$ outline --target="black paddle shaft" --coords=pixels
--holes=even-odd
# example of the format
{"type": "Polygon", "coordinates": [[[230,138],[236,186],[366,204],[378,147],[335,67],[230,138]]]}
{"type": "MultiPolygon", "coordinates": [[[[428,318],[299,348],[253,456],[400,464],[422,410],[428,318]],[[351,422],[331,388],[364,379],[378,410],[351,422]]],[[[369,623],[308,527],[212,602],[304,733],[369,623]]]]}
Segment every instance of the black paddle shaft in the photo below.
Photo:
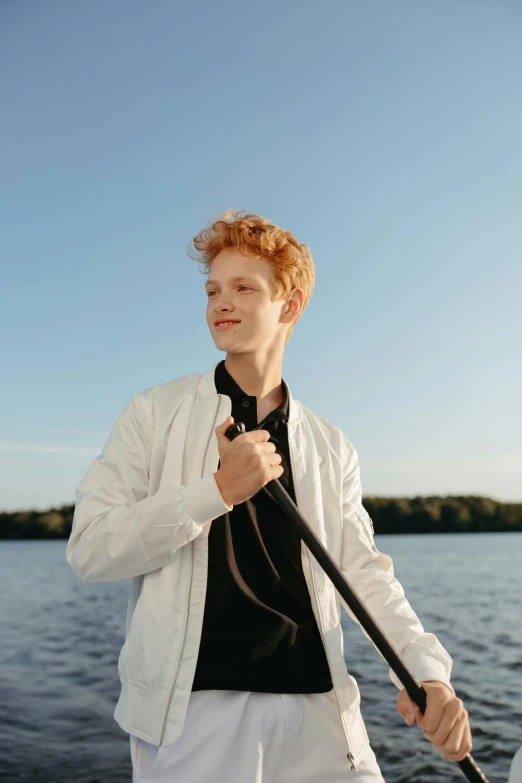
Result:
{"type": "MultiPolygon", "coordinates": [[[[372,641],[402,683],[409,696],[424,715],[426,708],[426,691],[416,680],[395,651],[387,638],[356,594],[329,553],[323,546],[298,509],[278,479],[270,480],[262,489],[271,495],[294,527],[305,544],[323,569],[372,641]]],[[[465,758],[457,763],[468,780],[474,783],[490,783],[469,753],[465,758]]],[[[246,431],[245,424],[241,422],[235,422],[225,431],[225,436],[231,441],[246,431]]]]}

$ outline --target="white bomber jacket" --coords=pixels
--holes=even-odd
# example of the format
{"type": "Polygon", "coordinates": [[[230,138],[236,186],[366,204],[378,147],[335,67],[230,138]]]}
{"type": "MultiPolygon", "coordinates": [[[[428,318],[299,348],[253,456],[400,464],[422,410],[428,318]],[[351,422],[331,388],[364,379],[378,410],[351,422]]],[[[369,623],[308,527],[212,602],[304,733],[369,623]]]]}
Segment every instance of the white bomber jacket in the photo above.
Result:
{"type": "MultiPolygon", "coordinates": [[[[223,501],[214,476],[219,459],[215,430],[231,413],[231,398],[217,393],[214,381],[215,366],[205,374],[195,373],[135,393],[116,421],[101,454],[92,463],[78,487],[72,528],[66,549],[66,559],[77,576],[86,583],[107,583],[132,578],[128,599],[125,638],[117,664],[122,689],[113,716],[123,730],[157,745],[171,745],[182,731],[196,667],[202,627],[207,580],[208,534],[212,520],[231,510],[223,501]]],[[[426,633],[394,575],[391,558],[375,548],[372,522],[361,501],[362,494],[357,451],[340,429],[292,397],[289,387],[288,440],[297,504],[302,514],[417,680],[438,680],[450,686],[452,659],[434,634],[426,633]]],[[[307,547],[301,542],[302,564],[314,612],[324,644],[347,744],[347,756],[356,771],[369,739],[360,713],[360,691],[344,660],[339,595],[307,547]]],[[[390,669],[390,678],[400,690],[402,684],[390,669]]],[[[349,617],[358,621],[342,600],[349,617]]]]}

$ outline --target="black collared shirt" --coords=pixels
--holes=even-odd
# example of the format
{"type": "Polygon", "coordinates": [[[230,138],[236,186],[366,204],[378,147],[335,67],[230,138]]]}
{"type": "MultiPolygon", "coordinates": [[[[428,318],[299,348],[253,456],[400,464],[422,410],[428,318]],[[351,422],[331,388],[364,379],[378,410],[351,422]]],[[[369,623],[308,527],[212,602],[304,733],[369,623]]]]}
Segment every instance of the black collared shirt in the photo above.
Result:
{"type": "MultiPolygon", "coordinates": [[[[275,502],[263,489],[211,523],[208,540],[208,582],[200,647],[192,690],[224,689],[279,693],[313,693],[330,691],[333,686],[322,640],[314,615],[302,568],[300,538],[293,530],[275,502]]],[[[217,392],[231,397],[233,421],[243,421],[247,430],[266,429],[282,458],[283,473],[279,480],[296,503],[290,465],[287,426],[289,401],[286,383],[282,380],[283,402],[257,424],[257,397],[246,395],[227,370],[224,360],[216,366],[215,379],[217,392]]]]}

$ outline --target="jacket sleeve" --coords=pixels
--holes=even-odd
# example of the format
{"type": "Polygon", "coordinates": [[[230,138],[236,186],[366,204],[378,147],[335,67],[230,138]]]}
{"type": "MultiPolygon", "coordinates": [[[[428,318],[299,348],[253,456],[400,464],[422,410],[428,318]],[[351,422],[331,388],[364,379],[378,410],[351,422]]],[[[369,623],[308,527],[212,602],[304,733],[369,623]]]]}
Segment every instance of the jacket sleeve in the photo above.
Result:
{"type": "MultiPolygon", "coordinates": [[[[436,680],[444,683],[454,690],[450,680],[453,660],[434,634],[425,632],[419,619],[406,598],[403,588],[394,575],[393,563],[390,556],[379,551],[374,543],[373,528],[370,517],[362,504],[362,492],[358,456],[354,447],[343,434],[344,454],[343,487],[343,531],[341,561],[342,573],[413,676],[417,681],[436,680]]],[[[404,687],[390,667],[390,679],[400,690],[404,687]]],[[[360,625],[359,621],[341,597],[342,603],[349,616],[360,625]]],[[[370,638],[367,632],[362,628],[363,633],[370,638]]]]}
{"type": "Polygon", "coordinates": [[[76,500],[71,533],[66,548],[66,559],[77,576],[86,583],[109,583],[134,577],[161,568],[171,561],[176,550],[188,543],[199,535],[206,523],[231,510],[225,503],[212,473],[186,486],[165,486],[148,498],[150,458],[154,429],[150,398],[135,394],[117,419],[100,455],[94,459],[76,490],[76,500]]]}

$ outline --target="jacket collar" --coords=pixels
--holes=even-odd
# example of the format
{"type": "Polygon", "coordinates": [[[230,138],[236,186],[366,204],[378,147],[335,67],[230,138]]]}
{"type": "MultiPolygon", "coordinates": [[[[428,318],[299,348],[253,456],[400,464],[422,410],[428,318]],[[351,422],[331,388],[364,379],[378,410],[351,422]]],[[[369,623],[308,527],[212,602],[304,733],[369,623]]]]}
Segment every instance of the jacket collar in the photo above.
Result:
{"type": "MultiPolygon", "coordinates": [[[[205,374],[201,375],[198,387],[198,390],[204,393],[216,395],[218,394],[215,383],[215,372],[218,362],[209,369],[205,374]]],[[[300,418],[300,411],[298,401],[293,398],[289,384],[285,382],[288,395],[288,423],[294,423],[300,418]]]]}

